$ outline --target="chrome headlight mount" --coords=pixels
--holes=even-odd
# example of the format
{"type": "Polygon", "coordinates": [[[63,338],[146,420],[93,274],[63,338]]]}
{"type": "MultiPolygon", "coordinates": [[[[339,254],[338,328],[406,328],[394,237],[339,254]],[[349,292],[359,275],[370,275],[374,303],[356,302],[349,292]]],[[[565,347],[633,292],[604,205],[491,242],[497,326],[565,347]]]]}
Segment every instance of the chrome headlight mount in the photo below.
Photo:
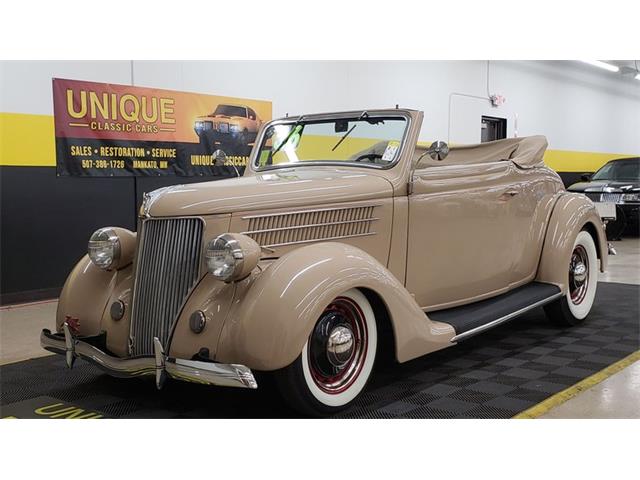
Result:
{"type": "Polygon", "coordinates": [[[225,233],[210,241],[205,252],[205,257],[208,271],[216,278],[227,283],[242,279],[249,275],[256,266],[259,260],[261,250],[258,244],[248,236],[240,234],[225,233]]]}
{"type": "Polygon", "coordinates": [[[132,263],[135,251],[136,234],[126,229],[117,227],[106,227],[100,229],[93,233],[88,242],[88,255],[93,264],[98,267],[105,270],[121,269],[132,263]]]}

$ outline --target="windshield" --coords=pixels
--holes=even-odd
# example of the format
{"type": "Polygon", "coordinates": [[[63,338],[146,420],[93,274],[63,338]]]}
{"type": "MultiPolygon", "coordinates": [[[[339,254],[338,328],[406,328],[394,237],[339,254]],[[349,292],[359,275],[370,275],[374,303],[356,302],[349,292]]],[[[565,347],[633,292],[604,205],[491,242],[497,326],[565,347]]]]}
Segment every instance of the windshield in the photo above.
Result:
{"type": "Polygon", "coordinates": [[[360,117],[317,121],[305,121],[303,116],[296,122],[272,125],[267,128],[260,147],[256,167],[285,166],[307,162],[329,162],[384,166],[393,164],[397,158],[408,121],[403,117],[378,117],[370,116],[365,112],[360,117]]]}
{"type": "Polygon", "coordinates": [[[246,109],[243,107],[230,105],[226,105],[222,104],[223,105],[218,105],[213,114],[214,115],[234,116],[241,117],[246,117],[246,109]]]}
{"type": "Polygon", "coordinates": [[[609,162],[600,169],[593,175],[592,180],[630,181],[636,182],[640,182],[640,159],[632,159],[628,160],[621,160],[609,162]]]}

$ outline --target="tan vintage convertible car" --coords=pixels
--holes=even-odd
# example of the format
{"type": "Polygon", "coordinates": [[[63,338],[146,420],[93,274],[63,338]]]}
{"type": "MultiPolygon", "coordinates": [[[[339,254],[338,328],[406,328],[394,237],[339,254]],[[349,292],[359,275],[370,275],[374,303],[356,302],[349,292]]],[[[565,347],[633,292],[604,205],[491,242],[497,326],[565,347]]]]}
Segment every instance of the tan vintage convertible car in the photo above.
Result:
{"type": "Polygon", "coordinates": [[[54,334],[44,329],[40,342],[45,349],[65,355],[69,367],[80,357],[119,377],[154,376],[159,389],[167,377],[214,385],[257,388],[255,372],[273,374],[285,400],[302,412],[323,416],[346,407],[364,390],[378,352],[387,344],[401,363],[458,343],[541,305],[551,320],[563,325],[576,325],[587,317],[594,301],[599,271],[606,269],[608,253],[602,222],[592,202],[583,195],[566,192],[559,177],[541,161],[548,142],[542,136],[508,139],[484,144],[450,147],[439,141],[426,148],[417,144],[423,118],[422,112],[405,109],[386,109],[289,117],[270,122],[261,128],[247,170],[241,178],[169,187],[147,194],[141,209],[137,234],[119,227],[100,228],[89,240],[88,252],[70,273],[60,297],[54,334]]]}

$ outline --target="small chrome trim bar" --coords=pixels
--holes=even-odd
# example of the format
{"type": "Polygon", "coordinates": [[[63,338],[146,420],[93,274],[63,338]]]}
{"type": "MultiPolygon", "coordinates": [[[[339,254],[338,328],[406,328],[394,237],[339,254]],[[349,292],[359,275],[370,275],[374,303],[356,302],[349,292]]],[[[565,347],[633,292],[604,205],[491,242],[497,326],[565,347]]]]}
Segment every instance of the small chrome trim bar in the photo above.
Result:
{"type": "Polygon", "coordinates": [[[292,211],[278,212],[263,214],[259,214],[243,216],[242,219],[245,220],[261,218],[285,216],[300,214],[315,213],[331,211],[338,211],[362,208],[378,207],[383,205],[380,203],[374,203],[372,204],[355,204],[350,206],[334,207],[318,208],[306,209],[292,211]]]}
{"type": "Polygon", "coordinates": [[[67,323],[65,321],[62,334],[55,334],[46,329],[41,332],[40,341],[42,347],[50,352],[65,355],[67,366],[72,368],[76,358],[81,358],[99,367],[107,373],[115,377],[128,378],[143,376],[155,376],[157,389],[161,389],[167,376],[175,379],[203,384],[256,389],[257,383],[251,370],[247,366],[236,364],[224,364],[167,357],[158,338],[154,338],[154,356],[146,356],[127,358],[120,358],[112,356],[73,335],[67,323]]]}
{"type": "Polygon", "coordinates": [[[562,296],[562,292],[557,293],[525,307],[492,321],[452,337],[451,342],[460,342],[497,326],[510,320],[528,311],[551,302],[556,299],[562,296]]]}

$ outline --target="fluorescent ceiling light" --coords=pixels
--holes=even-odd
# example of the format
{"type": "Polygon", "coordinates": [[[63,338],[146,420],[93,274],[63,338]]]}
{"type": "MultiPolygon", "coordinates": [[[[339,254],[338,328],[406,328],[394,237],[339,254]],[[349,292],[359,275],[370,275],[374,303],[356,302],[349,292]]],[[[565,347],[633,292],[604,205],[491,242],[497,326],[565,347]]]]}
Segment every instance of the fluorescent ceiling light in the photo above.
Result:
{"type": "Polygon", "coordinates": [[[640,73],[638,73],[635,77],[636,80],[640,80],[640,73]]]}
{"type": "Polygon", "coordinates": [[[608,63],[597,60],[583,60],[581,61],[590,65],[594,66],[613,72],[617,72],[620,70],[619,67],[608,63]]]}

